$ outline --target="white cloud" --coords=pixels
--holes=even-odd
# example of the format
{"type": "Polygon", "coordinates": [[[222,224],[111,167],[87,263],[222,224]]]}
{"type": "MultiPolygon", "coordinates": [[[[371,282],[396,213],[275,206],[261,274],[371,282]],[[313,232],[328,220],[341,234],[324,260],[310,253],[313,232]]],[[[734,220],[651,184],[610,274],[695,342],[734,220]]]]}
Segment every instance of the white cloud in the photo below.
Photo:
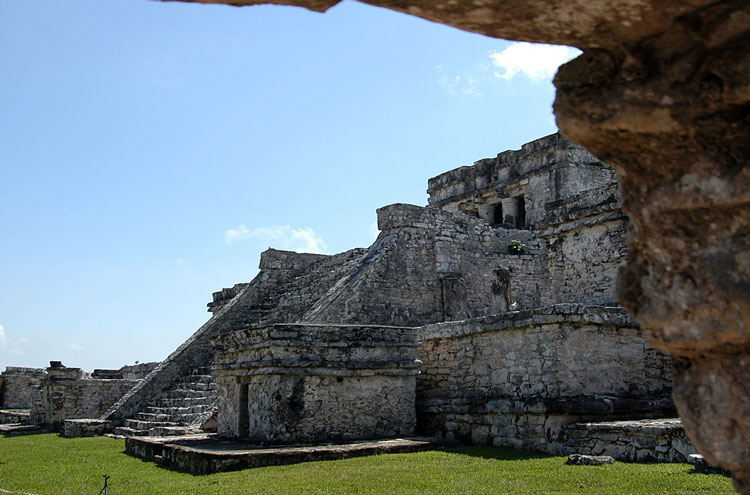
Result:
{"type": "Polygon", "coordinates": [[[3,326],[1,324],[0,327],[0,347],[5,347],[7,343],[8,339],[3,326]]]}
{"type": "Polygon", "coordinates": [[[30,341],[31,340],[25,337],[23,337],[18,339],[14,342],[17,344],[26,343],[30,341]]]}
{"type": "Polygon", "coordinates": [[[493,65],[501,69],[501,72],[495,71],[495,77],[508,80],[520,75],[525,76],[535,82],[553,78],[559,66],[582,53],[578,49],[566,46],[539,44],[533,44],[525,42],[517,42],[510,45],[500,52],[493,51],[488,55],[493,65]]]}
{"type": "Polygon", "coordinates": [[[65,346],[66,351],[67,350],[76,351],[81,351],[85,348],[77,344],[69,344],[65,346]]]}
{"type": "Polygon", "coordinates": [[[243,239],[247,238],[252,237],[251,233],[244,224],[235,229],[227,229],[224,234],[225,242],[230,243],[243,239]]]}
{"type": "Polygon", "coordinates": [[[24,355],[24,352],[18,349],[12,349],[8,351],[8,353],[13,355],[22,356],[24,355]]]}
{"type": "Polygon", "coordinates": [[[324,240],[309,227],[299,228],[293,228],[288,225],[280,226],[262,227],[251,230],[244,225],[240,225],[235,229],[227,229],[224,234],[225,242],[231,243],[246,239],[255,239],[263,241],[267,243],[272,247],[285,250],[310,253],[318,253],[322,254],[327,252],[328,248],[324,240]]]}

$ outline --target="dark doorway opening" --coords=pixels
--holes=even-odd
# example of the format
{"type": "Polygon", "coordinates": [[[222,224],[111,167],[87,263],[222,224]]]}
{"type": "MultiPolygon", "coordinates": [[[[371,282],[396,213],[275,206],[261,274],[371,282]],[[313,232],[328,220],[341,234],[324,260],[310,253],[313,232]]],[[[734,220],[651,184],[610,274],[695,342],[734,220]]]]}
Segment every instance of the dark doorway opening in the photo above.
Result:
{"type": "Polygon", "coordinates": [[[499,203],[494,206],[492,218],[492,224],[495,226],[501,226],[504,222],[502,205],[503,204],[499,203]]]}
{"type": "Polygon", "coordinates": [[[524,229],[526,226],[526,218],[525,203],[525,199],[523,195],[514,197],[515,204],[516,208],[516,228],[520,229],[524,229]]]}

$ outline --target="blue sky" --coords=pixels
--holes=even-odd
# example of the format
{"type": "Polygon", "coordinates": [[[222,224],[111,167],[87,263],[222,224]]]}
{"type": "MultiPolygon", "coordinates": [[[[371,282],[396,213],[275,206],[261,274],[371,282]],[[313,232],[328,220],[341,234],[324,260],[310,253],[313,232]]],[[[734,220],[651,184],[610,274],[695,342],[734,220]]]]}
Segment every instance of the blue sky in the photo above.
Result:
{"type": "Polygon", "coordinates": [[[533,46],[488,38],[347,0],[323,15],[292,7],[264,6],[242,8],[133,0],[0,0],[0,366],[46,366],[51,359],[89,370],[162,359],[207,320],[206,305],[213,291],[253,279],[261,252],[269,247],[329,253],[370,245],[374,238],[375,209],[394,202],[426,205],[426,179],[556,131],[552,112],[554,67],[577,52],[561,47],[533,46]]]}

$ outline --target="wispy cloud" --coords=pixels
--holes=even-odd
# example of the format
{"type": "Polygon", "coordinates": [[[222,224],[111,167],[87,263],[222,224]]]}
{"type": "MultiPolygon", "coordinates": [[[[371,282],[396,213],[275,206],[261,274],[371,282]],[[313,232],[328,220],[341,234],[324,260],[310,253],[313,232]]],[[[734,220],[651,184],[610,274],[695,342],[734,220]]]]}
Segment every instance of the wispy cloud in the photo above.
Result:
{"type": "Polygon", "coordinates": [[[502,71],[495,71],[495,77],[508,80],[518,76],[524,76],[535,82],[552,78],[560,65],[576,57],[581,53],[578,49],[566,46],[535,44],[524,42],[517,42],[510,45],[500,52],[492,51],[488,55],[493,65],[502,71]]]}
{"type": "Polygon", "coordinates": [[[276,248],[300,252],[313,253],[318,253],[322,254],[327,252],[328,248],[324,240],[309,227],[299,228],[293,228],[289,225],[265,227],[256,228],[251,230],[244,225],[240,225],[234,229],[227,229],[224,234],[225,243],[232,243],[247,239],[255,239],[263,241],[276,248]]]}
{"type": "Polygon", "coordinates": [[[19,344],[24,344],[30,342],[30,339],[23,337],[17,339],[13,339],[9,337],[3,325],[0,325],[0,349],[9,354],[21,356],[25,353],[20,349],[14,347],[19,344]],[[8,347],[12,347],[9,350],[8,347]]]}
{"type": "Polygon", "coordinates": [[[66,351],[67,350],[76,351],[80,351],[84,350],[84,347],[80,345],[73,343],[74,344],[69,344],[65,346],[66,351]]]}
{"type": "Polygon", "coordinates": [[[441,76],[438,80],[439,85],[449,94],[453,96],[467,96],[481,98],[485,95],[480,88],[477,80],[472,76],[468,74],[463,75],[449,76],[441,76]]]}

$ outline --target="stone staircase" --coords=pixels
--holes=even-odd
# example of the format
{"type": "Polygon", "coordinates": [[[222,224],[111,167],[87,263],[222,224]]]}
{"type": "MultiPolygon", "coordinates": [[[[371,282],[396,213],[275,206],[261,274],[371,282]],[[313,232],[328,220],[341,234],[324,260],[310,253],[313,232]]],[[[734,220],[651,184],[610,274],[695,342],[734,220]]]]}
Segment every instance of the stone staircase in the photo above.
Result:
{"type": "Polygon", "coordinates": [[[178,377],[171,388],[162,397],[151,402],[132,418],[125,420],[124,425],[114,429],[114,434],[129,436],[169,436],[190,434],[205,431],[201,428],[213,415],[217,408],[217,396],[215,379],[204,369],[194,370],[191,374],[178,377]]]}

